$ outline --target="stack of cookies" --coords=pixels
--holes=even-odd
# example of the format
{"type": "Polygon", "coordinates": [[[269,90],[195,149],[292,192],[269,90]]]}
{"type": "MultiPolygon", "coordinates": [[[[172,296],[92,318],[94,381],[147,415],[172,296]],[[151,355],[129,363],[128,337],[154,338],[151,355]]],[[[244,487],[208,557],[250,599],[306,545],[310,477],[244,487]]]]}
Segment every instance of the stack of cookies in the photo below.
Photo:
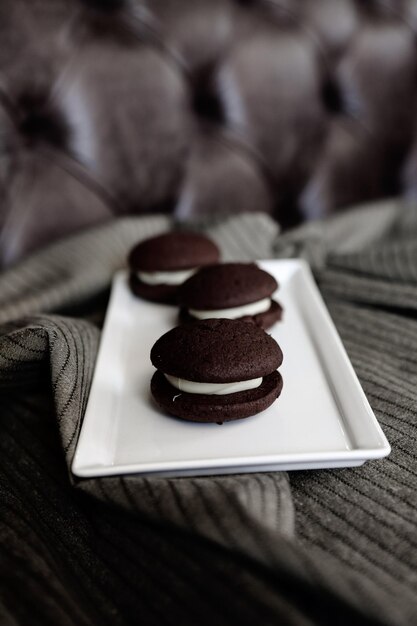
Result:
{"type": "Polygon", "coordinates": [[[137,296],[154,302],[176,304],[179,308],[178,325],[158,339],[151,350],[151,360],[156,369],[151,382],[151,392],[156,402],[165,413],[187,420],[219,423],[248,417],[264,410],[274,402],[282,391],[282,378],[276,369],[282,364],[282,352],[275,340],[264,331],[282,318],[282,306],[272,298],[278,287],[276,279],[253,263],[220,263],[220,253],[215,243],[201,234],[177,231],[143,241],[133,248],[128,259],[130,274],[129,281],[132,292],[137,296]]]}

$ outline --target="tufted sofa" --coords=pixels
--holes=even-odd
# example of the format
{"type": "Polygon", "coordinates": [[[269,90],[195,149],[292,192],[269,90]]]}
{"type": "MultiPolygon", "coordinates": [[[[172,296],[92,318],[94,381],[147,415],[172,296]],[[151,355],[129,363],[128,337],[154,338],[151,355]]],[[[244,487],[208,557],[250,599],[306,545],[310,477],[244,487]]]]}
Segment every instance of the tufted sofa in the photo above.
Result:
{"type": "Polygon", "coordinates": [[[118,215],[166,210],[182,221],[214,212],[267,211],[286,228],[304,219],[318,218],[357,202],[399,193],[417,195],[416,89],[417,85],[417,3],[410,0],[4,0],[0,4],[0,265],[7,266],[47,242],[118,215]]]}

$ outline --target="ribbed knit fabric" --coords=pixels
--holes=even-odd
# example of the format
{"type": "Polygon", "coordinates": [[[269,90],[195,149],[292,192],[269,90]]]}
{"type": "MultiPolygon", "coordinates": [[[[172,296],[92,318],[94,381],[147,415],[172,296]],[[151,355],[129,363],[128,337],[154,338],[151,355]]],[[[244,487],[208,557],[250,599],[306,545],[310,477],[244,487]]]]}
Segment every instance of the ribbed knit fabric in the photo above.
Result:
{"type": "Polygon", "coordinates": [[[225,258],[241,260],[298,254],[309,259],[354,366],[393,449],[390,457],[355,469],[261,474],[172,479],[131,476],[75,481],[68,473],[89,391],[100,330],[79,313],[98,306],[95,298],[108,288],[112,273],[122,265],[132,242],[171,227],[166,217],[130,218],[82,234],[52,246],[0,276],[0,405],[0,463],[1,517],[0,619],[3,624],[230,624],[414,624],[417,620],[416,480],[417,402],[417,215],[413,208],[391,203],[307,226],[278,238],[276,226],[264,215],[246,215],[198,225],[218,241],[225,258]],[[60,310],[74,314],[70,317],[55,314],[60,310]]]}

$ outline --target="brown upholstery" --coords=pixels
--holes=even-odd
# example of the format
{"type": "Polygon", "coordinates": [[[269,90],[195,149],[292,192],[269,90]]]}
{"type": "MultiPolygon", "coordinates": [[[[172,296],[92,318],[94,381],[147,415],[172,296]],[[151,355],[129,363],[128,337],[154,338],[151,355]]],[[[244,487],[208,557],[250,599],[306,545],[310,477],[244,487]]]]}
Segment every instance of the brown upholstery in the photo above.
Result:
{"type": "Polygon", "coordinates": [[[285,226],[324,215],[357,202],[399,193],[417,195],[417,144],[415,136],[417,69],[417,3],[411,0],[112,0],[1,0],[0,13],[0,263],[6,266],[45,242],[119,214],[167,210],[182,220],[207,213],[261,210],[271,213],[285,226]]]}

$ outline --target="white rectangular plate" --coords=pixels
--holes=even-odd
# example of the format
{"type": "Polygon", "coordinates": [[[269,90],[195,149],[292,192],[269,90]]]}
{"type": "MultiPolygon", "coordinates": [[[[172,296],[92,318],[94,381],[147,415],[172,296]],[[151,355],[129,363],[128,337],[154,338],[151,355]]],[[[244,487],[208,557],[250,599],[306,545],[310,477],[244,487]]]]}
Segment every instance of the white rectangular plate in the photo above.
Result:
{"type": "Polygon", "coordinates": [[[177,311],[174,307],[153,304],[134,297],[129,291],[126,272],[119,272],[115,277],[89,399],[72,467],[74,475],[86,477],[132,473],[140,473],[176,476],[355,466],[389,454],[390,447],[369,405],[306,263],[298,260],[259,261],[260,266],[275,276],[280,285],[276,298],[284,306],[284,319],[269,331],[283,349],[284,361],[280,369],[285,383],[281,396],[271,407],[256,416],[221,425],[192,423],[167,416],[153,403],[149,390],[149,384],[154,370],[149,358],[151,347],[158,338],[177,323],[177,311]]]}

